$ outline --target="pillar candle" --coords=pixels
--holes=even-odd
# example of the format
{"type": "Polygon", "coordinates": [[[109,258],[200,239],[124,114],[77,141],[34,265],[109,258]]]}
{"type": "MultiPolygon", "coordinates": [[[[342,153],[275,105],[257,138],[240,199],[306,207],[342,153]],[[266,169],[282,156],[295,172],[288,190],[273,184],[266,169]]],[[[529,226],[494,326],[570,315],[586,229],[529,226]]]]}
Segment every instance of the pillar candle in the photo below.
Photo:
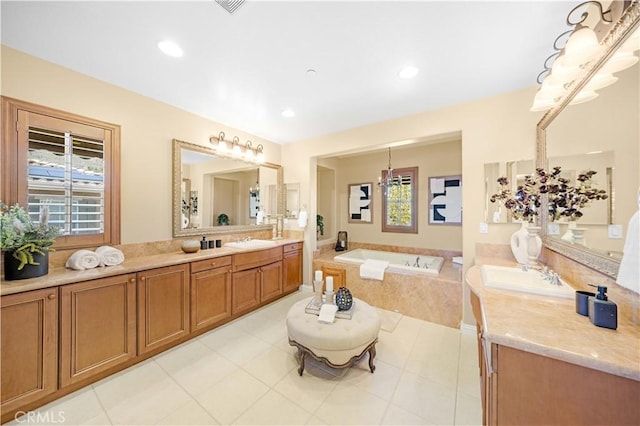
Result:
{"type": "Polygon", "coordinates": [[[333,278],[332,276],[328,276],[327,278],[326,276],[326,291],[329,292],[333,292],[333,278]]]}
{"type": "Polygon", "coordinates": [[[322,281],[322,272],[321,270],[317,270],[316,272],[315,270],[315,281],[322,281]]]}

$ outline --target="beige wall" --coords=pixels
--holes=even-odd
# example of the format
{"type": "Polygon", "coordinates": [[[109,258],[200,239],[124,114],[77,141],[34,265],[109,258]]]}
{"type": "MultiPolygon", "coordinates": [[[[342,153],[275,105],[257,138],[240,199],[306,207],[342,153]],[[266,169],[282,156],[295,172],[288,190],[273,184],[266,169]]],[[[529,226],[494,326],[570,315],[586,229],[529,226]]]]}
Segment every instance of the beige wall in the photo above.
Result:
{"type": "MultiPolygon", "coordinates": [[[[128,243],[171,239],[171,140],[175,138],[204,145],[208,144],[209,137],[223,131],[228,135],[264,144],[267,161],[284,165],[284,182],[300,182],[301,197],[300,203],[308,206],[310,222],[305,231],[305,281],[310,282],[312,252],[316,246],[314,219],[316,212],[316,167],[320,157],[328,157],[348,151],[365,150],[395,142],[462,132],[463,207],[462,247],[467,268],[474,258],[476,241],[506,243],[518,225],[491,225],[489,234],[479,235],[478,226],[482,219],[484,163],[534,157],[535,147],[535,126],[541,115],[528,110],[534,94],[533,88],[374,124],[293,144],[281,146],[170,106],[2,46],[2,95],[40,104],[122,125],[122,243],[128,243]]],[[[465,322],[471,323],[470,313],[465,310],[465,322]]],[[[374,169],[377,176],[381,167],[377,161],[374,169]]]]}
{"type": "Polygon", "coordinates": [[[122,160],[121,239],[122,243],[168,240],[172,238],[172,138],[202,145],[209,146],[209,138],[223,130],[229,139],[236,135],[243,142],[249,139],[255,146],[259,143],[263,144],[267,162],[280,163],[280,145],[151,99],[69,70],[9,48],[2,46],[1,57],[1,95],[10,97],[121,125],[121,142],[122,160]]]}
{"type": "Polygon", "coordinates": [[[384,150],[369,154],[355,155],[339,160],[337,172],[337,220],[340,230],[346,230],[351,241],[412,247],[462,251],[462,226],[428,225],[429,208],[428,203],[428,178],[434,176],[460,175],[462,171],[462,163],[461,140],[452,142],[423,145],[414,145],[392,148],[392,168],[397,169],[407,167],[418,167],[418,234],[407,234],[382,232],[382,194],[377,188],[377,182],[382,170],[387,168],[388,158],[388,151],[384,150]],[[373,182],[372,224],[348,223],[348,184],[373,182]]]}

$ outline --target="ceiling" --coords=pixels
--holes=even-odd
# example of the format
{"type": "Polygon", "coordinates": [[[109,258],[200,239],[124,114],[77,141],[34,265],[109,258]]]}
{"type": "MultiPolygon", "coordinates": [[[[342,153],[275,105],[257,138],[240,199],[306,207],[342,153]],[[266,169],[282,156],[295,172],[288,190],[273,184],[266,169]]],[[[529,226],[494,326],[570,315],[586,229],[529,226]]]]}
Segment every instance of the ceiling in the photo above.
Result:
{"type": "Polygon", "coordinates": [[[468,1],[330,1],[248,1],[231,14],[213,1],[103,2],[91,1],[1,1],[2,44],[277,143],[295,142],[334,132],[534,86],[545,58],[551,54],[554,38],[567,29],[565,17],[577,1],[468,1]],[[180,44],[185,54],[179,58],[166,57],[155,45],[166,38],[180,44]],[[406,64],[420,68],[414,79],[400,79],[397,74],[406,64]],[[287,107],[295,111],[296,117],[286,118],[280,114],[287,107]]]}

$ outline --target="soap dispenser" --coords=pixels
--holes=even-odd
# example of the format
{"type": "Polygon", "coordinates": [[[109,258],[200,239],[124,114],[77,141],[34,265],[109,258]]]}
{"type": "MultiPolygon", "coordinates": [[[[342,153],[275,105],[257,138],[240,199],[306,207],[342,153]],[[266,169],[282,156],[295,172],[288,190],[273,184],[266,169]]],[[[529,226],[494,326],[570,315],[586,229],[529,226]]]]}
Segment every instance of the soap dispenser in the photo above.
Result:
{"type": "Polygon", "coordinates": [[[201,241],[200,244],[201,249],[204,250],[208,248],[208,243],[205,236],[203,236],[201,241]]]}
{"type": "Polygon", "coordinates": [[[608,300],[606,293],[608,287],[602,286],[593,286],[597,288],[597,295],[589,297],[589,306],[588,315],[591,322],[597,326],[617,330],[617,305],[614,303],[608,300]]]}

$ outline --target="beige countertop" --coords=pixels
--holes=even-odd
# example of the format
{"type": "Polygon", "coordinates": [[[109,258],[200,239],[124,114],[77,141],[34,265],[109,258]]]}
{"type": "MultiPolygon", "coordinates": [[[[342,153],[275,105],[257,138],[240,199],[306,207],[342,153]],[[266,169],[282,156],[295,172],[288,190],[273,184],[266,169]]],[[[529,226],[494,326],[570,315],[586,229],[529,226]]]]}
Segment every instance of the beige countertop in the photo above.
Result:
{"type": "MultiPolygon", "coordinates": [[[[118,275],[125,274],[162,267],[181,264],[239,253],[267,249],[272,247],[244,249],[229,248],[224,246],[220,248],[201,250],[195,253],[185,253],[181,251],[176,251],[146,256],[128,257],[121,265],[101,267],[80,271],[73,270],[62,267],[50,268],[48,275],[30,279],[11,281],[3,281],[0,285],[0,295],[6,295],[45,288],[103,278],[118,275]]],[[[298,239],[281,239],[276,241],[275,247],[302,241],[298,239]]]]}
{"type": "MultiPolygon", "coordinates": [[[[588,317],[576,313],[574,300],[533,295],[484,287],[480,267],[477,265],[470,268],[466,275],[466,282],[481,301],[483,317],[483,335],[487,342],[503,345],[563,361],[640,381],[640,326],[624,318],[618,317],[618,329],[614,330],[598,327],[592,324],[588,317]]],[[[498,260],[494,262],[485,261],[480,263],[508,264],[498,260]]]]}

